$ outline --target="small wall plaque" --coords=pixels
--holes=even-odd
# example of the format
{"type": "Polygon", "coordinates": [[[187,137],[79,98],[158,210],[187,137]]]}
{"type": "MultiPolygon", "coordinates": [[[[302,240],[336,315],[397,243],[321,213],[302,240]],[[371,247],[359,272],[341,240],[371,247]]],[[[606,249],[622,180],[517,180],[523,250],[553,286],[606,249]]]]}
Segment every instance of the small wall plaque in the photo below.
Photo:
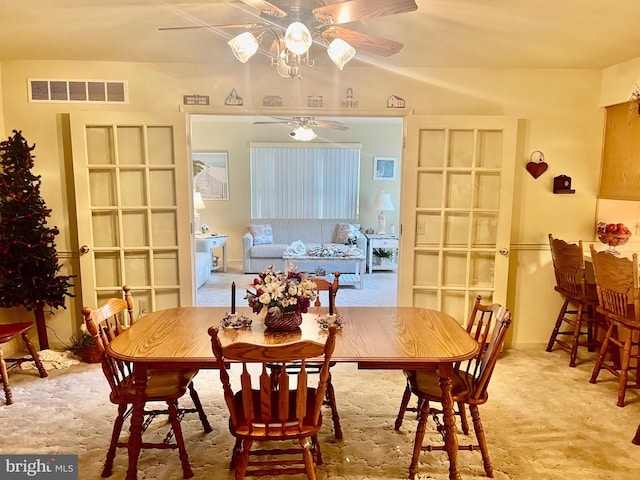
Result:
{"type": "Polygon", "coordinates": [[[575,190],[571,189],[571,178],[565,175],[561,175],[554,178],[553,189],[553,194],[574,194],[575,190]]]}
{"type": "Polygon", "coordinates": [[[194,94],[192,95],[183,95],[183,101],[184,105],[210,105],[210,97],[203,95],[194,94]]]}

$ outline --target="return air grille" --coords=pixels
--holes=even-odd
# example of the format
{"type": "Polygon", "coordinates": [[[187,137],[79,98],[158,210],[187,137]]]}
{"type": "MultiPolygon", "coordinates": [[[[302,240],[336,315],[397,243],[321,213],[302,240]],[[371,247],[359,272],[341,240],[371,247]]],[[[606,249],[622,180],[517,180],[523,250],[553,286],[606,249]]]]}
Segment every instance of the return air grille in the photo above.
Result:
{"type": "Polygon", "coordinates": [[[28,83],[29,97],[29,101],[34,102],[57,102],[92,103],[128,103],[127,83],[123,81],[78,80],[55,80],[29,79],[28,83]]]}

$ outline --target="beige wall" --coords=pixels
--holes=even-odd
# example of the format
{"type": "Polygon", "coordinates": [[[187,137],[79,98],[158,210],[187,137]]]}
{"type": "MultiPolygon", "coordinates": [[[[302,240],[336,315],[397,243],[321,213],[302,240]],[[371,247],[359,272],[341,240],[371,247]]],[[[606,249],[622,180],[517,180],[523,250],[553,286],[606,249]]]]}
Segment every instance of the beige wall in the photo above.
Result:
{"type": "MultiPolygon", "coordinates": [[[[323,95],[325,110],[336,110],[348,87],[352,87],[360,105],[359,112],[384,110],[387,98],[393,94],[404,97],[408,110],[425,115],[452,114],[456,115],[477,114],[506,115],[521,118],[514,194],[509,305],[515,315],[512,344],[545,343],[559,306],[559,299],[553,291],[553,279],[546,241],[549,231],[558,237],[592,239],[599,169],[603,118],[601,76],[599,71],[547,70],[412,69],[394,72],[365,67],[348,67],[343,71],[306,73],[303,80],[282,79],[268,66],[239,65],[221,70],[211,66],[84,62],[8,61],[0,64],[2,116],[5,137],[15,128],[21,129],[28,140],[37,143],[35,173],[43,175],[42,195],[53,212],[51,222],[62,229],[57,244],[63,260],[73,272],[77,271],[73,225],[70,221],[68,140],[64,130],[64,114],[73,110],[178,111],[184,94],[211,95],[212,108],[193,108],[196,113],[236,113],[261,110],[263,95],[282,95],[285,106],[272,114],[302,113],[309,95],[323,95]],[[29,77],[68,79],[112,79],[129,81],[130,104],[125,106],[53,104],[30,104],[27,100],[27,81],[29,77]],[[533,150],[542,150],[549,165],[548,172],[535,181],[524,169],[525,164],[533,150]],[[552,195],[552,178],[560,174],[571,175],[576,195],[552,195]],[[224,107],[224,99],[233,87],[244,99],[244,107],[224,107]]],[[[49,324],[65,342],[77,330],[80,320],[81,299],[71,299],[68,310],[58,312],[49,324]]],[[[238,196],[237,185],[231,184],[231,197],[238,196]]],[[[50,334],[52,346],[60,345],[57,339],[50,334]]],[[[240,206],[234,214],[247,211],[247,206],[240,206]]]]}

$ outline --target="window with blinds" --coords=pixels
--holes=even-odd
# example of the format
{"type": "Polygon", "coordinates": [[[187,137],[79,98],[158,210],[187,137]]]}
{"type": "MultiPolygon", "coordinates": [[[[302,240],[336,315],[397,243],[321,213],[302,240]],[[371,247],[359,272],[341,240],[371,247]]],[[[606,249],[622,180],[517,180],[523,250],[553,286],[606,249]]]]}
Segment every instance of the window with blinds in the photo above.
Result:
{"type": "Polygon", "coordinates": [[[251,218],[358,218],[359,212],[360,144],[316,144],[310,145],[262,143],[251,142],[250,146],[251,180],[251,218]]]}

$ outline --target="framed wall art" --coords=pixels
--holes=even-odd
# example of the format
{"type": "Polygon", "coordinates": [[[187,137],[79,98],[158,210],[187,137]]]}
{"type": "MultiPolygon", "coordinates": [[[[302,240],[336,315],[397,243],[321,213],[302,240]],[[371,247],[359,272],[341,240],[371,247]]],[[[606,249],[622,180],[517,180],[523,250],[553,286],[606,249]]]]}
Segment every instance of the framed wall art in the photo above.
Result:
{"type": "Polygon", "coordinates": [[[201,193],[203,200],[229,200],[228,161],[227,156],[227,152],[192,152],[193,172],[193,182],[194,190],[201,193]]]}
{"type": "Polygon", "coordinates": [[[396,166],[397,158],[393,157],[374,157],[373,180],[396,180],[396,166]]]}

